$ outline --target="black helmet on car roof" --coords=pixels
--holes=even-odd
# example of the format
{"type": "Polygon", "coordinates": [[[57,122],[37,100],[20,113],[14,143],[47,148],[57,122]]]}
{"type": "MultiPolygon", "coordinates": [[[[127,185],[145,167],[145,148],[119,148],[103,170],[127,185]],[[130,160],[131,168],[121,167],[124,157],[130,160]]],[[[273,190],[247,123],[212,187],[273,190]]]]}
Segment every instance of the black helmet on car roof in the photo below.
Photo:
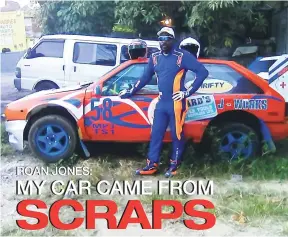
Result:
{"type": "Polygon", "coordinates": [[[136,40],[132,40],[132,41],[128,46],[128,53],[131,59],[136,59],[140,57],[146,57],[147,55],[147,44],[144,40],[140,39],[134,39],[136,40]]]}

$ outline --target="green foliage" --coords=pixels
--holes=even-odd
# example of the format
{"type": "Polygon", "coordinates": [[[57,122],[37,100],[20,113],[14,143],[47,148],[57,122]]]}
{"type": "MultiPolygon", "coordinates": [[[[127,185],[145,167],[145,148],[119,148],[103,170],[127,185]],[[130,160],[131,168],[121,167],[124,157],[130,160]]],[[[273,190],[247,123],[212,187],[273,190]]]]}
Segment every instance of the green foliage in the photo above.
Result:
{"type": "Polygon", "coordinates": [[[5,129],[4,123],[1,123],[1,155],[3,156],[10,155],[14,153],[14,151],[10,144],[9,143],[9,138],[8,134],[5,129]]]}
{"type": "Polygon", "coordinates": [[[113,30],[112,28],[113,32],[121,32],[132,33],[136,32],[134,31],[136,30],[131,27],[124,25],[116,24],[115,26],[114,24],[113,30]]]}
{"type": "Polygon", "coordinates": [[[159,17],[163,16],[161,3],[153,2],[154,3],[148,2],[135,2],[121,1],[117,3],[115,11],[115,16],[119,19],[119,23],[125,24],[129,26],[132,26],[138,23],[137,20],[138,20],[143,23],[150,24],[160,19],[159,17]]]}
{"type": "Polygon", "coordinates": [[[256,220],[260,217],[262,218],[268,216],[276,217],[280,219],[285,218],[288,210],[288,202],[286,197],[287,195],[286,191],[282,192],[275,192],[271,193],[271,191],[263,189],[259,187],[251,188],[248,190],[238,187],[233,190],[228,190],[230,191],[223,194],[214,195],[216,196],[216,209],[218,213],[222,216],[234,214],[232,218],[240,223],[250,222],[251,223],[256,220]],[[241,215],[245,219],[240,219],[241,215]]]}
{"type": "MultiPolygon", "coordinates": [[[[183,155],[183,164],[180,169],[179,174],[179,178],[198,177],[202,177],[213,178],[217,177],[226,178],[230,178],[232,174],[238,174],[258,180],[271,179],[275,179],[288,180],[288,155],[287,150],[288,140],[276,144],[277,148],[277,152],[274,154],[251,158],[246,160],[240,158],[236,159],[232,162],[223,160],[213,160],[212,156],[199,154],[194,150],[194,145],[188,143],[183,155]]],[[[160,159],[164,167],[167,165],[171,156],[172,148],[172,144],[168,143],[165,143],[162,150],[160,159]]],[[[143,157],[147,156],[149,144],[141,145],[138,150],[143,157]]]]}
{"type": "Polygon", "coordinates": [[[217,50],[224,48],[230,49],[239,43],[239,40],[243,42],[247,34],[251,33],[250,30],[258,34],[266,33],[268,25],[267,20],[255,7],[263,3],[258,1],[252,2],[248,2],[232,0],[210,0],[206,1],[172,1],[168,2],[154,1],[108,1],[103,2],[99,1],[47,1],[41,2],[41,10],[38,15],[38,19],[42,26],[44,34],[56,34],[60,33],[71,34],[109,34],[112,32],[141,33],[141,36],[154,36],[161,26],[160,22],[167,17],[172,18],[172,24],[176,31],[176,34],[182,32],[196,32],[197,37],[205,41],[207,46],[204,50],[208,56],[217,56],[217,50]]]}
{"type": "Polygon", "coordinates": [[[205,50],[207,55],[217,55],[216,49],[224,47],[231,48],[234,43],[233,38],[243,39],[247,33],[249,28],[258,33],[265,33],[268,26],[266,18],[260,13],[254,11],[254,8],[262,2],[239,2],[234,0],[222,1],[210,0],[196,3],[197,4],[191,4],[186,7],[187,11],[188,26],[196,29],[199,35],[207,39],[208,39],[208,46],[205,50]]]}
{"type": "Polygon", "coordinates": [[[6,132],[4,123],[1,123],[1,144],[8,144],[8,133],[6,132]]]}
{"type": "Polygon", "coordinates": [[[115,14],[115,18],[117,19],[117,23],[131,27],[137,29],[137,31],[142,33],[146,30],[152,31],[155,30],[158,25],[157,23],[164,17],[163,8],[164,2],[155,2],[135,1],[131,2],[125,1],[120,1],[116,3],[115,14]],[[148,29],[147,28],[148,25],[148,29]]]}
{"type": "Polygon", "coordinates": [[[114,24],[114,14],[115,4],[114,2],[100,1],[47,1],[42,3],[41,10],[41,24],[43,29],[43,33],[48,34],[93,34],[107,34],[111,32],[114,24]]]}
{"type": "Polygon", "coordinates": [[[209,0],[207,1],[190,1],[168,2],[157,2],[159,1],[148,2],[144,1],[140,2],[131,2],[121,1],[117,2],[115,13],[115,17],[119,23],[131,26],[144,35],[148,35],[148,32],[155,32],[160,26],[160,21],[167,16],[172,18],[173,25],[178,32],[195,30],[199,39],[201,37],[209,45],[204,49],[206,55],[217,56],[217,50],[221,48],[231,48],[239,43],[236,39],[245,41],[245,36],[249,33],[249,29],[258,33],[266,33],[268,25],[265,16],[254,9],[263,3],[258,1],[252,2],[247,2],[232,0],[209,0]]]}

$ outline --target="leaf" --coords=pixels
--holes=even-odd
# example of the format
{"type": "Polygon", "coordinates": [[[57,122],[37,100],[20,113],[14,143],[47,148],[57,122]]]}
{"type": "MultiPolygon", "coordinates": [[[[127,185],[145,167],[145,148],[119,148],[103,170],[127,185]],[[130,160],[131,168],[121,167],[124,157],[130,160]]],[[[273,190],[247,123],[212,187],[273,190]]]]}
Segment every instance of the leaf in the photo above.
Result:
{"type": "Polygon", "coordinates": [[[225,38],[225,42],[224,43],[225,47],[232,47],[233,41],[231,38],[225,38]]]}
{"type": "Polygon", "coordinates": [[[243,224],[247,222],[248,221],[247,216],[246,218],[244,214],[241,210],[240,214],[236,214],[231,216],[231,219],[236,222],[240,222],[238,223],[243,224]]]}

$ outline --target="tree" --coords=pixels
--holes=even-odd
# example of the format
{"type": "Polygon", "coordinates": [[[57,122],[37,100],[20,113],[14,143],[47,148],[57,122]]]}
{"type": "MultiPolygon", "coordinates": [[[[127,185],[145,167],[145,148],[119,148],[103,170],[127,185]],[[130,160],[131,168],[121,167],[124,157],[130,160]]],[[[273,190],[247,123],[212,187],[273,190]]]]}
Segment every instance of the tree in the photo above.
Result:
{"type": "Polygon", "coordinates": [[[113,25],[115,20],[114,16],[115,6],[115,2],[87,1],[46,1],[44,2],[40,2],[41,6],[41,23],[44,34],[70,34],[93,35],[102,35],[109,34],[112,30],[113,25]]]}
{"type": "Polygon", "coordinates": [[[141,34],[142,37],[155,37],[155,32],[159,31],[160,25],[160,21],[167,17],[172,18],[177,30],[181,30],[185,19],[180,13],[178,9],[182,6],[182,2],[178,1],[173,2],[173,1],[166,2],[156,1],[151,2],[143,1],[135,1],[131,2],[125,1],[119,1],[116,5],[115,11],[115,15],[117,23],[131,27],[141,34]]]}
{"type": "Polygon", "coordinates": [[[102,35],[109,34],[113,31],[116,32],[132,33],[143,38],[157,38],[156,33],[161,27],[160,21],[167,17],[172,19],[172,24],[180,41],[182,37],[182,33],[186,33],[184,37],[190,36],[195,37],[200,41],[204,49],[205,54],[211,56],[224,56],[231,55],[231,51],[240,44],[244,44],[246,39],[254,35],[265,38],[267,32],[268,24],[267,18],[259,8],[266,4],[265,1],[246,2],[233,0],[184,1],[117,1],[113,2],[85,1],[41,1],[41,22],[43,27],[44,33],[53,34],[57,33],[76,34],[102,35]]]}
{"type": "Polygon", "coordinates": [[[267,19],[262,13],[255,8],[264,4],[260,1],[250,2],[239,2],[235,0],[210,0],[206,1],[188,1],[148,2],[144,1],[140,2],[118,2],[116,5],[115,16],[119,23],[126,25],[131,26],[144,35],[149,37],[152,31],[154,37],[156,32],[160,27],[159,22],[167,16],[172,18],[178,36],[182,32],[187,32],[186,37],[190,35],[202,41],[202,45],[205,45],[205,54],[211,56],[219,54],[219,49],[223,48],[227,49],[226,53],[230,54],[233,47],[238,44],[245,43],[246,37],[248,38],[253,32],[257,32],[258,35],[266,32],[268,26],[267,19]],[[195,34],[192,33],[194,30],[195,34]]]}
{"type": "MultiPolygon", "coordinates": [[[[188,2],[185,7],[186,13],[187,14],[188,26],[196,29],[199,36],[205,41],[207,46],[205,49],[206,55],[219,55],[216,49],[224,48],[228,49],[234,47],[240,43],[245,43],[246,38],[254,32],[258,34],[264,33],[265,35],[269,23],[262,13],[256,10],[258,6],[264,4],[261,2],[239,2],[235,0],[223,0],[219,1],[213,0],[199,2],[191,6],[188,2]]],[[[228,50],[229,54],[232,52],[228,50]]]]}

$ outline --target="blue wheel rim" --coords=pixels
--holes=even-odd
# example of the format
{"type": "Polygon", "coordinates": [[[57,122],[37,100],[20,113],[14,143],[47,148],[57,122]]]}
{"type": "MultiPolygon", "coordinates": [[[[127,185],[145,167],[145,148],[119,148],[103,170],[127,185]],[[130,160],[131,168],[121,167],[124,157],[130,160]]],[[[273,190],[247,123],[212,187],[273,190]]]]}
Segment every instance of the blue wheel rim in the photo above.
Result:
{"type": "Polygon", "coordinates": [[[47,156],[52,158],[53,157],[58,156],[62,154],[68,149],[69,143],[69,137],[67,132],[60,126],[56,124],[46,124],[41,127],[38,130],[35,137],[35,141],[36,145],[40,152],[47,156]]]}
{"type": "Polygon", "coordinates": [[[230,160],[234,160],[238,158],[248,159],[252,154],[253,152],[253,145],[251,139],[248,135],[248,134],[238,131],[232,131],[234,132],[229,132],[224,135],[221,140],[220,145],[220,152],[225,154],[225,157],[229,158],[230,160]]]}

